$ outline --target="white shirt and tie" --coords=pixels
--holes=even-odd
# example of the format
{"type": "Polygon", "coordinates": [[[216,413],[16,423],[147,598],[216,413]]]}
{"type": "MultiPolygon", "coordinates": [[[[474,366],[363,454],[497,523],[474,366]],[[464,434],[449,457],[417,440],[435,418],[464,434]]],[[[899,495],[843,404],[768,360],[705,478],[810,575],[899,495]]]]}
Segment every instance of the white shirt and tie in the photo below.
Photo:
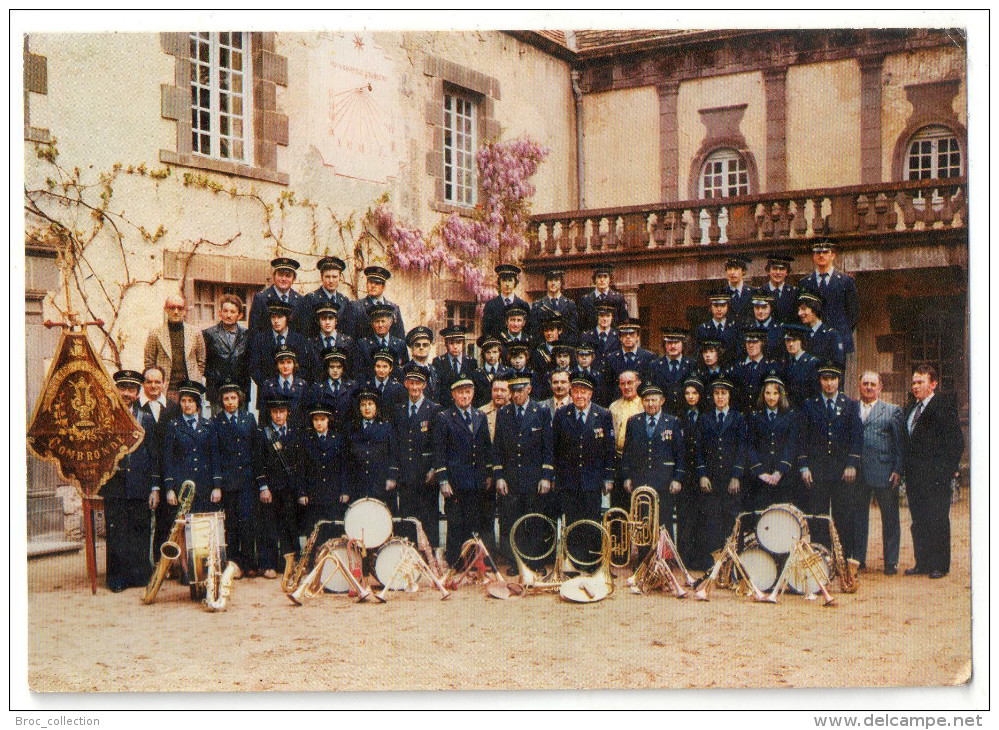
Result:
{"type": "Polygon", "coordinates": [[[878,401],[877,399],[866,404],[862,399],[860,402],[860,414],[862,422],[866,423],[874,407],[878,401]]]}
{"type": "Polygon", "coordinates": [[[922,400],[917,402],[915,407],[909,417],[907,425],[908,433],[911,435],[919,418],[935,394],[931,393],[929,396],[922,400]]]}
{"type": "Polygon", "coordinates": [[[146,395],[145,392],[140,390],[139,401],[140,407],[144,408],[148,403],[155,422],[159,421],[162,409],[166,408],[166,402],[165,395],[161,394],[157,399],[153,400],[149,399],[146,395]]]}
{"type": "Polygon", "coordinates": [[[409,401],[409,414],[410,418],[414,418],[421,407],[425,399],[424,396],[421,395],[420,399],[414,403],[415,402],[409,401]]]}

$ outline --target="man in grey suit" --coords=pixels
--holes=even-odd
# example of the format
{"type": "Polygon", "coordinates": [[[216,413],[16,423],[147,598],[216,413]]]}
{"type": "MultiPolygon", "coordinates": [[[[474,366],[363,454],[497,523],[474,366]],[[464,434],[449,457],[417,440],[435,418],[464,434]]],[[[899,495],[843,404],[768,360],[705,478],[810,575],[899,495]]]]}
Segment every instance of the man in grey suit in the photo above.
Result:
{"type": "Polygon", "coordinates": [[[569,395],[570,387],[570,374],[567,370],[556,368],[549,375],[549,380],[553,394],[552,397],[540,402],[541,406],[549,411],[550,416],[553,418],[556,411],[560,408],[571,403],[571,399],[569,395]]]}
{"type": "Polygon", "coordinates": [[[867,371],[861,375],[859,383],[861,420],[863,424],[863,445],[859,478],[856,483],[856,503],[854,527],[854,544],[850,550],[852,556],[865,566],[868,540],[869,510],[872,491],[878,503],[881,517],[884,571],[885,575],[896,575],[900,546],[899,487],[902,469],[902,441],[903,415],[900,407],[880,400],[882,385],[878,373],[867,371]]]}

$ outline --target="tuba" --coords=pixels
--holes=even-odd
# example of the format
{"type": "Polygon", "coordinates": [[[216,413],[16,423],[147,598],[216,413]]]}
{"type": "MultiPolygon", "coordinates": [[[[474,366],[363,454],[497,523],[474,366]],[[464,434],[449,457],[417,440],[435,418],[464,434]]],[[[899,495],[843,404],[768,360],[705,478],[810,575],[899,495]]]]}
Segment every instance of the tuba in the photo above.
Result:
{"type": "Polygon", "coordinates": [[[647,486],[640,486],[633,490],[631,497],[629,520],[631,527],[631,537],[634,547],[655,547],[658,543],[660,527],[659,516],[659,501],[658,494],[654,488],[647,486]]]}
{"type": "Polygon", "coordinates": [[[185,526],[185,519],[192,506],[195,495],[195,482],[187,480],[181,485],[179,497],[179,506],[175,519],[173,528],[167,540],[161,547],[161,557],[154,572],[140,598],[141,602],[148,605],[155,601],[157,594],[169,568],[180,556],[181,550],[178,542],[183,534],[185,526]]]}
{"type": "Polygon", "coordinates": [[[543,592],[558,591],[565,578],[562,569],[564,563],[563,544],[558,541],[558,525],[545,515],[538,513],[529,513],[522,516],[512,525],[509,538],[511,550],[514,556],[519,572],[521,582],[526,592],[543,592]],[[541,520],[543,524],[549,528],[553,538],[551,546],[541,554],[535,555],[526,554],[518,545],[516,537],[519,529],[528,519],[533,520],[541,520]],[[558,550],[553,571],[547,574],[541,573],[527,566],[527,561],[537,562],[544,561],[549,557],[558,550]]]}
{"type": "Polygon", "coordinates": [[[564,600],[576,603],[589,603],[601,600],[611,594],[614,589],[613,577],[611,573],[612,555],[611,536],[601,523],[590,520],[580,520],[570,525],[563,533],[561,543],[562,548],[561,553],[563,565],[571,564],[583,571],[583,574],[564,581],[559,587],[560,597],[564,600]],[[568,537],[574,531],[584,527],[594,528],[600,532],[601,546],[597,559],[585,560],[571,555],[568,545],[568,537]],[[586,569],[592,569],[589,573],[586,569]]]}
{"type": "Polygon", "coordinates": [[[631,563],[632,543],[632,529],[629,512],[619,507],[612,507],[605,512],[602,519],[602,526],[609,533],[611,545],[611,566],[615,568],[625,568],[631,563]]]}

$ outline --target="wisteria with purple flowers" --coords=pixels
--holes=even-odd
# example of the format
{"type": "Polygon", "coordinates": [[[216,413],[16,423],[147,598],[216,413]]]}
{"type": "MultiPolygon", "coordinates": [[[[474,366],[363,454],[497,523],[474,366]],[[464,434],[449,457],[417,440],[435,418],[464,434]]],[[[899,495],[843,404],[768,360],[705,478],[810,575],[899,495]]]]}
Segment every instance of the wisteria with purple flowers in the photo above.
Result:
{"type": "Polygon", "coordinates": [[[453,212],[441,219],[428,234],[417,228],[411,228],[400,221],[383,201],[368,211],[369,220],[377,234],[387,245],[387,250],[395,265],[403,270],[414,269],[442,273],[446,270],[459,279],[480,303],[497,294],[491,278],[480,266],[495,261],[518,261],[528,246],[526,234],[530,211],[530,199],[536,191],[530,180],[551,150],[526,136],[509,141],[489,143],[479,149],[476,158],[482,201],[466,216],[453,212]]]}

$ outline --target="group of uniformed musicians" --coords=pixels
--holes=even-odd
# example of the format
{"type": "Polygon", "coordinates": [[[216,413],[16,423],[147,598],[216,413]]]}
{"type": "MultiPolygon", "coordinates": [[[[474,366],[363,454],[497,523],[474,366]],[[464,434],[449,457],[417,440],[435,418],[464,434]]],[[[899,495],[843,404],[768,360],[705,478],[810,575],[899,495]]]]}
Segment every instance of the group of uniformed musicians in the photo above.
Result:
{"type": "Polygon", "coordinates": [[[728,286],[709,295],[711,318],[694,332],[695,357],[685,353],[690,332],[664,327],[662,357],[641,346],[638,321],[630,317],[622,295],[611,288],[611,267],[593,270],[594,289],[575,303],[562,293],[563,271],[547,271],[545,296],[530,305],[514,294],[521,271],[514,265],[497,266],[499,294],[484,305],[479,364],[467,355],[465,327],[453,324],[440,331],[445,350],[431,360],[434,332],[422,325],[406,332],[398,306],[384,299],[390,272],[376,265],[364,269],[368,296],[353,302],[336,290],[345,262],[328,256],[317,263],[324,285],[304,297],[291,288],[300,264],[286,257],[272,261],[275,284],[254,295],[243,359],[221,373],[209,367],[206,382],[181,382],[177,406],[150,410],[159,393],[138,393],[163,373],[120,370],[114,379],[147,436],[139,450],[126,458],[104,492],[109,509],[108,586],[115,590],[144,584],[149,575],[149,509],[158,512],[155,557],[172,520],[180,485],[189,478],[197,485],[193,512],[224,510],[228,553],[247,576],[276,577],[282,554],[300,551],[300,541],[320,519],[342,519],[348,504],[365,496],[380,499],[397,515],[418,517],[436,548],[442,499],[448,561],[455,561],[463,542],[476,532],[510,562],[509,529],[518,516],[531,512],[599,521],[604,495],[625,506],[634,487],[650,484],[659,493],[661,522],[676,533],[678,548],[690,569],[707,570],[740,512],[788,501],[815,515],[831,511],[847,546],[852,522],[850,488],[860,459],[862,429],[857,403],[842,393],[842,375],[859,309],[852,278],[819,263],[832,247],[824,241],[814,247],[817,270],[794,288],[786,280],[792,259],[777,254],[767,257],[768,282],[756,289],[743,282],[749,260],[734,255],[726,264],[728,286]],[[259,421],[245,408],[250,379],[257,384],[259,421]],[[203,417],[203,399],[211,402],[212,418],[203,417]],[[492,538],[498,513],[500,544],[492,538]]]}

